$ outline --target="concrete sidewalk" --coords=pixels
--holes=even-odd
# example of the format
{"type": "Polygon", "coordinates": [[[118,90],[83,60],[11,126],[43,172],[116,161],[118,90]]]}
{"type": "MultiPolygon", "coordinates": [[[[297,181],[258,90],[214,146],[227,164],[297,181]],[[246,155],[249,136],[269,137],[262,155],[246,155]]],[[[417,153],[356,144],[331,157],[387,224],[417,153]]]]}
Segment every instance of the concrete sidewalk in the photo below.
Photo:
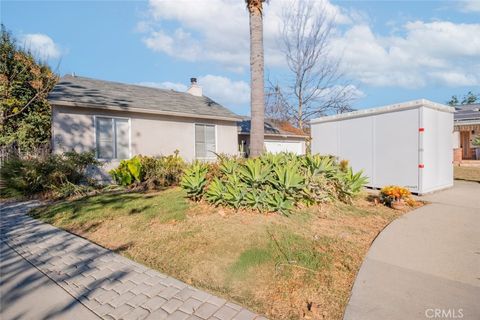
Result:
{"type": "Polygon", "coordinates": [[[364,320],[444,319],[480,319],[480,183],[456,182],[454,188],[423,197],[423,199],[432,203],[407,214],[390,224],[375,240],[361,268],[354,285],[351,297],[344,316],[345,320],[364,320]]]}
{"type": "Polygon", "coordinates": [[[28,319],[94,319],[98,317],[106,319],[128,319],[217,320],[241,320],[266,319],[240,306],[200,290],[116,254],[84,239],[27,216],[28,211],[35,203],[18,203],[7,205],[2,205],[0,221],[2,246],[1,303],[0,319],[5,320],[28,319]]]}

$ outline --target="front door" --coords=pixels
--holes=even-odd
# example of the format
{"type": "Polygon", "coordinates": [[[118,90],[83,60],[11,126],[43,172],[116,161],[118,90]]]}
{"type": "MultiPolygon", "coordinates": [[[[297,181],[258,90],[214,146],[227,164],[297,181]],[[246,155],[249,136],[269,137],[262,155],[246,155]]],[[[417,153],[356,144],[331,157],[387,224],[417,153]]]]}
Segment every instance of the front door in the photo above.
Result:
{"type": "Polygon", "coordinates": [[[470,131],[461,131],[460,133],[460,137],[462,152],[462,159],[466,159],[464,160],[471,159],[472,154],[470,146],[470,131]]]}

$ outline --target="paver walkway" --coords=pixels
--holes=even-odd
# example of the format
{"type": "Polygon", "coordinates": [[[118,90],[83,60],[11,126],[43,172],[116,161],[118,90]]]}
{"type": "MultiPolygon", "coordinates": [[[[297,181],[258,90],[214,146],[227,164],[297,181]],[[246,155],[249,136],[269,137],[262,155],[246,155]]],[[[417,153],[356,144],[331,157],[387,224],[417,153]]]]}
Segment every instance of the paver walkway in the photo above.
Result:
{"type": "Polygon", "coordinates": [[[456,182],[454,188],[423,197],[422,198],[432,203],[407,214],[393,222],[377,237],[369,251],[355,282],[350,300],[345,313],[344,320],[377,320],[451,319],[480,319],[480,183],[456,182]]]}
{"type": "Polygon", "coordinates": [[[62,320],[66,319],[99,320],[100,318],[96,314],[80,303],[62,288],[24,259],[4,242],[0,240],[0,319],[4,320],[19,319],[43,319],[62,320]]]}
{"type": "MultiPolygon", "coordinates": [[[[127,259],[77,236],[27,216],[26,212],[37,204],[30,202],[5,205],[1,208],[1,241],[70,294],[75,300],[103,319],[210,319],[221,320],[234,319],[238,320],[265,319],[240,306],[200,290],[127,259]]],[[[9,292],[10,296],[15,296],[16,302],[21,301],[30,283],[28,276],[22,283],[9,292]]],[[[73,308],[71,306],[57,306],[57,313],[46,316],[45,319],[49,319],[73,308]]],[[[9,307],[10,301],[2,297],[2,311],[9,307]]]]}

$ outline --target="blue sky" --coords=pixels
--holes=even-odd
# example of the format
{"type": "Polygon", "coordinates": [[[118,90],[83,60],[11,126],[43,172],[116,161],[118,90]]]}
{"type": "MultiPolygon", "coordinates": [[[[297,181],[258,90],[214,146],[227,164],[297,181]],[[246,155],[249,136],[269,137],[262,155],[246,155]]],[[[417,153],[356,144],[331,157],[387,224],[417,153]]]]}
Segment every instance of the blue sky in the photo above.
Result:
{"type": "MultiPolygon", "coordinates": [[[[190,77],[197,76],[206,94],[240,114],[249,114],[248,23],[248,17],[242,0],[92,1],[3,1],[1,3],[1,20],[19,41],[47,60],[53,68],[59,65],[58,74],[72,73],[94,78],[185,90],[190,77]]],[[[364,108],[422,98],[444,103],[454,94],[463,94],[469,91],[480,92],[480,1],[333,1],[322,4],[337,18],[337,30],[331,44],[341,55],[345,75],[359,93],[353,107],[364,108]]],[[[265,56],[267,72],[272,79],[282,80],[286,73],[282,55],[277,42],[282,0],[272,0],[265,10],[265,56]]]]}

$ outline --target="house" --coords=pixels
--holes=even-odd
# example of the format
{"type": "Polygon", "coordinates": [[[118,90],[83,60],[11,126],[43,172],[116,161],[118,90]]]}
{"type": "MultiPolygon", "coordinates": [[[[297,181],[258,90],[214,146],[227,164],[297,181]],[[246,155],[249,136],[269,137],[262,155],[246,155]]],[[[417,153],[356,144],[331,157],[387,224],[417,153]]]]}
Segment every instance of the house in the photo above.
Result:
{"type": "Polygon", "coordinates": [[[120,160],[129,158],[135,155],[168,155],[178,150],[181,156],[189,162],[196,159],[207,160],[216,158],[215,153],[238,155],[238,142],[237,123],[241,118],[226,108],[207,97],[202,95],[202,88],[198,86],[195,78],[191,78],[191,86],[186,93],[169,90],[126,84],[67,75],[61,78],[50,94],[48,99],[52,107],[52,149],[57,153],[73,150],[78,152],[94,150],[98,159],[106,162],[105,170],[117,166],[120,160]]]}
{"type": "MultiPolygon", "coordinates": [[[[291,124],[285,121],[266,120],[264,127],[264,139],[265,151],[273,153],[284,152],[291,152],[300,155],[306,153],[306,142],[309,136],[301,130],[292,126],[291,124]]],[[[238,122],[238,144],[245,155],[249,155],[250,138],[251,122],[249,118],[246,118],[238,122]]]]}
{"type": "Polygon", "coordinates": [[[480,135],[480,104],[471,104],[465,105],[455,106],[454,123],[454,133],[453,137],[454,149],[454,161],[458,163],[464,160],[480,160],[480,146],[474,146],[472,143],[475,137],[480,135]]]}

